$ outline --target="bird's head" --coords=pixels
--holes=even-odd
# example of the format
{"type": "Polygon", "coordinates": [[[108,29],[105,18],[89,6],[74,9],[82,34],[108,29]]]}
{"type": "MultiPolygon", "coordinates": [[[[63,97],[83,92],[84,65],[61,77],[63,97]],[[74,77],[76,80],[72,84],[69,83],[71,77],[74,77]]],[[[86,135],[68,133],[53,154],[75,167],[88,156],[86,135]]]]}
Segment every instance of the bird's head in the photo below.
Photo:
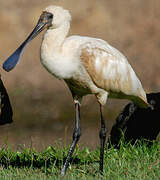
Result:
{"type": "Polygon", "coordinates": [[[48,29],[53,29],[58,28],[62,24],[67,21],[67,22],[71,20],[71,16],[70,16],[69,12],[61,7],[57,6],[47,6],[49,7],[45,8],[40,16],[39,20],[38,20],[37,24],[33,30],[27,38],[16,50],[8,59],[4,62],[3,67],[4,70],[9,71],[13,69],[15,67],[18,62],[20,58],[20,56],[24,48],[28,43],[29,42],[33,39],[42,31],[47,28],[48,29]]]}
{"type": "Polygon", "coordinates": [[[44,16],[48,14],[52,15],[53,17],[51,22],[48,22],[48,28],[50,28],[54,29],[59,27],[66,22],[69,22],[71,20],[71,16],[68,10],[66,10],[59,6],[47,6],[49,7],[45,8],[41,16],[43,17],[44,16]]]}

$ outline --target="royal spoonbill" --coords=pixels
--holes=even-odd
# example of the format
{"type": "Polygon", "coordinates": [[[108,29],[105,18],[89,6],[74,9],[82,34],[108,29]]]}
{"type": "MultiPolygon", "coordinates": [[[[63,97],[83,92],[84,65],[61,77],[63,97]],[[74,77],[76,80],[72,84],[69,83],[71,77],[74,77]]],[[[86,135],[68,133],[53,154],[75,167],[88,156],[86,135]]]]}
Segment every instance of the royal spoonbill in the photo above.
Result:
{"type": "Polygon", "coordinates": [[[101,173],[103,172],[103,166],[104,150],[107,130],[103,114],[103,108],[106,103],[108,97],[111,98],[128,99],[132,101],[140,107],[148,107],[148,105],[145,92],[140,81],[125,57],[116,49],[103,40],[95,38],[78,36],[79,35],[67,37],[70,27],[71,16],[68,10],[58,6],[53,6],[51,5],[44,9],[35,28],[28,37],[16,51],[4,62],[3,67],[7,72],[14,68],[18,61],[21,53],[27,43],[37,36],[42,30],[46,29],[46,32],[44,33],[40,49],[40,56],[41,62],[46,69],[54,76],[65,81],[71,91],[75,105],[75,126],[73,134],[73,140],[69,151],[61,172],[64,176],[67,168],[76,145],[81,135],[80,122],[80,108],[82,97],[89,94],[93,94],[95,95],[100,106],[101,128],[99,133],[100,141],[100,164],[99,168],[101,173]]]}

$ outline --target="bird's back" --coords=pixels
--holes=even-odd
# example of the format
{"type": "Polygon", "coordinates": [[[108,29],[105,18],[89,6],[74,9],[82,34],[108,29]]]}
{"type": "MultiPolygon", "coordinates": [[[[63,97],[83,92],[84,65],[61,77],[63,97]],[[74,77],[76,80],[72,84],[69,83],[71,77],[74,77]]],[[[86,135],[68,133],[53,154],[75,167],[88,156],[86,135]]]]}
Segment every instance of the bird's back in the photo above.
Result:
{"type": "Polygon", "coordinates": [[[130,99],[134,101],[138,104],[146,106],[147,102],[146,95],[144,91],[140,81],[125,57],[118,50],[114,48],[104,41],[99,39],[94,39],[90,41],[92,42],[87,42],[81,46],[81,51],[80,58],[82,61],[90,76],[93,81],[98,87],[106,90],[111,98],[121,98],[130,99]]]}
{"type": "Polygon", "coordinates": [[[129,63],[124,55],[105,41],[100,39],[87,37],[77,36],[71,36],[66,39],[65,48],[73,51],[69,53],[74,55],[72,56],[79,60],[86,70],[91,78],[93,82],[97,87],[105,90],[109,93],[109,97],[114,98],[130,99],[137,103],[143,106],[147,106],[147,102],[146,95],[144,91],[140,81],[129,63]]]}

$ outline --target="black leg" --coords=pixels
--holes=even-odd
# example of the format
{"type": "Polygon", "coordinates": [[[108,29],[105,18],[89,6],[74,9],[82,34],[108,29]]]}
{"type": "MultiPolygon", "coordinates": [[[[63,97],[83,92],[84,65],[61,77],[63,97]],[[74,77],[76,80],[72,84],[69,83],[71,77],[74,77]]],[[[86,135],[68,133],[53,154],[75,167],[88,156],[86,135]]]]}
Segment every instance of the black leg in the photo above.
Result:
{"type": "Polygon", "coordinates": [[[75,126],[73,134],[73,138],[72,143],[70,148],[66,159],[62,169],[61,171],[61,175],[64,176],[68,167],[70,160],[74,151],[76,145],[81,135],[80,122],[80,106],[79,102],[76,102],[75,105],[75,126]]]}
{"type": "Polygon", "coordinates": [[[103,109],[102,105],[100,105],[100,109],[101,119],[101,129],[99,133],[100,141],[100,164],[99,169],[101,174],[103,174],[103,165],[104,153],[104,149],[106,137],[106,133],[107,131],[104,118],[103,115],[103,109]]]}

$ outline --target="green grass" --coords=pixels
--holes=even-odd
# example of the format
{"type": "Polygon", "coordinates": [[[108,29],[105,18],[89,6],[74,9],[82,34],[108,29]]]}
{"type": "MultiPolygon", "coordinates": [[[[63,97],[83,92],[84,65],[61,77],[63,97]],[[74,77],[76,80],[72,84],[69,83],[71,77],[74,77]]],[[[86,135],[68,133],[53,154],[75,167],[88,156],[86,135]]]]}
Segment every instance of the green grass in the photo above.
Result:
{"type": "MultiPolygon", "coordinates": [[[[86,147],[81,150],[78,146],[76,149],[73,156],[71,164],[68,169],[67,174],[63,179],[66,180],[73,180],[78,179],[83,180],[98,179],[117,180],[121,180],[125,179],[130,180],[134,179],[137,180],[160,180],[160,144],[155,142],[153,146],[149,147],[145,144],[138,143],[133,146],[129,144],[126,145],[122,143],[119,150],[112,148],[108,149],[107,146],[105,150],[104,170],[104,174],[103,178],[98,172],[99,166],[98,162],[99,160],[99,149],[94,150],[92,151],[86,147]]],[[[40,180],[45,179],[49,180],[58,179],[62,179],[60,175],[60,170],[62,166],[64,159],[67,154],[68,148],[49,147],[43,151],[39,152],[33,149],[29,149],[24,147],[19,151],[12,151],[9,147],[5,147],[0,149],[0,180],[3,179],[9,180],[12,179],[17,180],[21,179],[36,180],[40,180]]]]}

